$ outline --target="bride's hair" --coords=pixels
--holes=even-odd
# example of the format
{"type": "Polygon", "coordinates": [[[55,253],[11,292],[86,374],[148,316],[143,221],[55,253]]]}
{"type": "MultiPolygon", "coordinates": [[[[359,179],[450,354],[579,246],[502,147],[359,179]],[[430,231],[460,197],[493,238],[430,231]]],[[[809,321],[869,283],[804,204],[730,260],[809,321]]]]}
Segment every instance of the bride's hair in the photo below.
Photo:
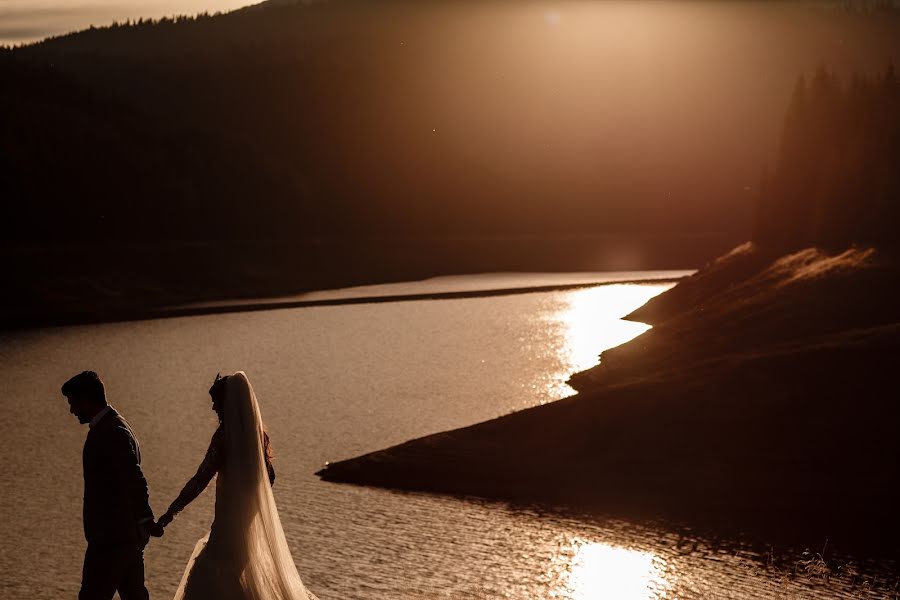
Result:
{"type": "Polygon", "coordinates": [[[271,462],[274,457],[269,435],[264,425],[263,429],[264,441],[264,452],[265,458],[267,462],[271,462]]]}

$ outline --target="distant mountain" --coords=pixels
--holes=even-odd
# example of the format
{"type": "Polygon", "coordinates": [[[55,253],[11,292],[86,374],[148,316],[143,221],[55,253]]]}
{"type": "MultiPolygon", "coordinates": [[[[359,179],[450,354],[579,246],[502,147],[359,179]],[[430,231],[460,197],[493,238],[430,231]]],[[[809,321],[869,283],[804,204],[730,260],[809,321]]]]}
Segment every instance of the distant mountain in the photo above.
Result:
{"type": "Polygon", "coordinates": [[[337,0],[302,4],[278,0],[222,15],[134,22],[79,32],[0,53],[0,197],[14,226],[6,239],[295,239],[321,235],[378,236],[617,234],[692,235],[717,232],[736,242],[747,234],[761,165],[770,160],[794,74],[823,59],[843,70],[884,64],[900,47],[897,13],[862,15],[798,5],[735,6],[712,3],[671,3],[614,10],[606,3],[562,3],[551,14],[538,2],[438,2],[337,0]]]}

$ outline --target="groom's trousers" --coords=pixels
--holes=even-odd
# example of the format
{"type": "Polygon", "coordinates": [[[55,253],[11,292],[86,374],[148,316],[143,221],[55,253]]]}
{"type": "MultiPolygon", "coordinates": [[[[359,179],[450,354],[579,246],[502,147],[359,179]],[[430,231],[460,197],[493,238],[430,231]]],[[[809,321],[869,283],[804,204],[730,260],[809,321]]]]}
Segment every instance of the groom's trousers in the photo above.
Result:
{"type": "Polygon", "coordinates": [[[144,583],[143,547],[135,544],[113,544],[109,545],[89,544],[85,556],[81,588],[78,600],[111,600],[117,590],[121,600],[149,600],[149,595],[144,583]]]}

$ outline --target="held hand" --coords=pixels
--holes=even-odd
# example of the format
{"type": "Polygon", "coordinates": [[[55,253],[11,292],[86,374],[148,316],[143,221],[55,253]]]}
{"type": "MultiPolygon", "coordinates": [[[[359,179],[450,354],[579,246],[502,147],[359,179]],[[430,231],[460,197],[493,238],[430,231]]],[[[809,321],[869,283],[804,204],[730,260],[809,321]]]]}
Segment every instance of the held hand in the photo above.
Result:
{"type": "Polygon", "coordinates": [[[146,522],[145,527],[150,536],[157,537],[162,537],[164,533],[164,529],[162,525],[158,522],[153,522],[151,521],[147,523],[146,522]]]}
{"type": "Polygon", "coordinates": [[[161,529],[165,527],[172,522],[173,516],[168,512],[164,513],[156,523],[161,529]]]}

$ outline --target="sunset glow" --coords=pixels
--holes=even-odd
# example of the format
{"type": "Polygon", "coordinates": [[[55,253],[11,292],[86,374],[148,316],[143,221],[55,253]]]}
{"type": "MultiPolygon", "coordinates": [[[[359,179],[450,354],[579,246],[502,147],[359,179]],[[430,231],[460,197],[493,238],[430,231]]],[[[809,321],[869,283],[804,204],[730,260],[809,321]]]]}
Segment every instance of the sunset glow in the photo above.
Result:
{"type": "Polygon", "coordinates": [[[667,597],[673,586],[667,578],[667,568],[666,561],[653,553],[607,543],[591,542],[576,538],[563,545],[563,550],[555,563],[555,569],[559,574],[549,596],[562,600],[661,600],[667,597]]]}
{"type": "Polygon", "coordinates": [[[895,598],[899,600],[900,410],[895,400],[900,319],[900,0],[517,0],[0,0],[0,198],[4,198],[6,287],[0,306],[6,386],[0,417],[8,426],[0,443],[0,600],[111,598],[607,600],[895,598]]]}
{"type": "MultiPolygon", "coordinates": [[[[623,344],[650,329],[650,325],[616,318],[608,318],[609,313],[623,317],[675,284],[659,284],[635,285],[625,284],[601,286],[572,292],[569,296],[568,306],[554,317],[562,327],[564,342],[560,349],[560,357],[565,367],[565,373],[560,375],[563,380],[570,374],[588,369],[598,364],[600,360],[599,356],[602,351],[623,344]]],[[[559,383],[554,392],[562,397],[570,395],[575,392],[567,385],[559,383]]]]}
{"type": "Polygon", "coordinates": [[[571,600],[647,600],[662,598],[666,585],[658,560],[653,554],[599,543],[587,543],[579,548],[572,564],[570,582],[572,592],[571,600]]]}

